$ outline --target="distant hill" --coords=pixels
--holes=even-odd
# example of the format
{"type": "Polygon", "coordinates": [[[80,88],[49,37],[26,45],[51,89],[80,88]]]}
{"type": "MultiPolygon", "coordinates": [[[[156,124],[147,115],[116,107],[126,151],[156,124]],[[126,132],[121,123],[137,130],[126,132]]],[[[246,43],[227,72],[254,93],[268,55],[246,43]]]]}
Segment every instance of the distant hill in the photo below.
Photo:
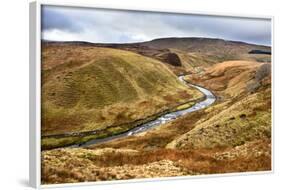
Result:
{"type": "Polygon", "coordinates": [[[148,42],[140,43],[141,46],[145,46],[154,49],[168,49],[172,52],[177,54],[181,58],[181,62],[183,66],[191,71],[196,72],[200,71],[200,69],[205,68],[219,62],[227,61],[232,60],[242,60],[264,62],[270,62],[271,58],[270,54],[261,53],[255,54],[250,52],[271,52],[271,47],[267,46],[252,44],[241,42],[222,40],[224,39],[198,38],[162,38],[160,39],[156,39],[148,42]]]}
{"type": "Polygon", "coordinates": [[[178,49],[184,51],[186,51],[192,53],[202,53],[215,54],[213,53],[220,54],[224,54],[235,55],[247,53],[252,50],[254,49],[270,51],[270,47],[266,46],[251,44],[243,42],[233,41],[229,41],[221,39],[205,38],[159,38],[161,39],[157,39],[139,44],[153,48],[162,49],[166,48],[169,49],[178,49]]]}
{"type": "MultiPolygon", "coordinates": [[[[270,62],[271,58],[270,54],[260,53],[251,53],[254,52],[271,52],[271,47],[267,46],[246,43],[244,42],[229,41],[221,39],[205,38],[161,38],[146,42],[118,44],[116,43],[100,43],[78,42],[66,42],[67,44],[87,46],[104,47],[127,50],[156,59],[168,64],[168,67],[177,74],[182,74],[188,71],[193,72],[199,72],[203,69],[217,63],[232,60],[242,60],[264,62],[270,62]]],[[[55,42],[47,42],[51,44],[55,42]]],[[[57,42],[58,45],[61,42],[57,42]]]]}

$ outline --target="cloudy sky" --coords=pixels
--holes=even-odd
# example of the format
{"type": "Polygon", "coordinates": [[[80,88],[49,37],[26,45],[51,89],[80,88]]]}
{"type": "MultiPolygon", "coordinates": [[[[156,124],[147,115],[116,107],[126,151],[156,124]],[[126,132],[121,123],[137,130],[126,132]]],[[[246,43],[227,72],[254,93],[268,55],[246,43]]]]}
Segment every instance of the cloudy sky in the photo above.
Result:
{"type": "Polygon", "coordinates": [[[171,37],[203,37],[220,38],[228,40],[241,41],[258,44],[271,45],[271,24],[270,20],[262,19],[252,19],[228,17],[202,16],[198,15],[175,14],[143,12],[96,9],[44,6],[42,10],[42,38],[46,40],[63,41],[86,41],[100,43],[123,43],[149,41],[156,38],[171,37]]]}

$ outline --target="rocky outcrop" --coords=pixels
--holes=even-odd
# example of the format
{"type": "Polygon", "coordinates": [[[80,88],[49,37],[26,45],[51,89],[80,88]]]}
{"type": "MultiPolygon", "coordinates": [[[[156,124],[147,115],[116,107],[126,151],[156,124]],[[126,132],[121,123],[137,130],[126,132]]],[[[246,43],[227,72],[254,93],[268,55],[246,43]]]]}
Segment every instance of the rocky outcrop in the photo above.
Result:
{"type": "Polygon", "coordinates": [[[247,53],[252,54],[262,54],[271,55],[271,51],[259,50],[252,50],[247,53]]]}
{"type": "Polygon", "coordinates": [[[182,66],[182,65],[181,61],[179,57],[176,53],[172,53],[171,52],[163,54],[159,57],[161,57],[163,61],[174,66],[182,66]]]}

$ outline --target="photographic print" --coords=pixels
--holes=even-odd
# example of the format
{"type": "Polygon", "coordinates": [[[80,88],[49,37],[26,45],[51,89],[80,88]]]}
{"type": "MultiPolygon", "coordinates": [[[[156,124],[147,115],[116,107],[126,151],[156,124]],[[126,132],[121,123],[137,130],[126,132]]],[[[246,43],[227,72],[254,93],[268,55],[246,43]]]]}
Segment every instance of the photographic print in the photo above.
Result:
{"type": "Polygon", "coordinates": [[[145,179],[171,177],[266,171],[271,171],[271,124],[272,108],[271,73],[272,68],[271,57],[272,22],[270,18],[254,18],[144,11],[73,7],[67,6],[41,5],[41,181],[42,185],[88,182],[145,179]]]}

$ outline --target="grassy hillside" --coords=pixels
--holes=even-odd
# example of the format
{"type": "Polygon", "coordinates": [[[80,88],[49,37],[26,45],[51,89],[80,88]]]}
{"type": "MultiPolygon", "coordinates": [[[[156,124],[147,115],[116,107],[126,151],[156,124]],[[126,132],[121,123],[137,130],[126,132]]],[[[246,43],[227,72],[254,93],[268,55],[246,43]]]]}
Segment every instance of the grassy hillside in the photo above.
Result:
{"type": "Polygon", "coordinates": [[[219,100],[215,106],[206,109],[205,114],[210,118],[197,121],[195,128],[178,138],[168,145],[168,147],[187,148],[213,148],[219,146],[235,146],[243,144],[247,142],[263,138],[271,138],[271,77],[270,73],[271,63],[265,63],[238,61],[232,61],[228,62],[224,62],[216,65],[207,71],[203,76],[199,75],[188,79],[207,86],[215,92],[219,100]]]}
{"type": "Polygon", "coordinates": [[[82,42],[69,42],[69,44],[77,44],[86,46],[103,47],[107,47],[126,50],[138,53],[161,61],[167,64],[167,65],[175,74],[191,73],[189,72],[196,73],[204,71],[207,68],[217,63],[232,60],[243,60],[263,62],[271,62],[271,47],[240,42],[223,40],[224,39],[200,38],[161,38],[159,39],[155,39],[151,41],[137,43],[119,44],[97,44],[82,42]],[[169,58],[171,54],[175,58],[169,59],[169,58]],[[176,60],[178,56],[179,60],[176,60]]]}
{"type": "MultiPolygon", "coordinates": [[[[107,48],[88,47],[76,45],[59,44],[43,45],[42,98],[42,136],[95,130],[99,129],[103,129],[109,126],[115,126],[118,132],[133,127],[132,122],[150,117],[160,112],[166,111],[176,106],[189,101],[193,101],[202,96],[198,91],[183,85],[178,81],[176,76],[163,64],[156,60],[142,56],[138,54],[126,51],[107,48]],[[127,123],[131,124],[124,126],[127,123]]],[[[52,138],[43,139],[43,145],[50,145],[63,144],[79,140],[76,138],[65,138],[60,140],[52,138]]],[[[113,127],[110,132],[116,133],[113,127]]]]}

